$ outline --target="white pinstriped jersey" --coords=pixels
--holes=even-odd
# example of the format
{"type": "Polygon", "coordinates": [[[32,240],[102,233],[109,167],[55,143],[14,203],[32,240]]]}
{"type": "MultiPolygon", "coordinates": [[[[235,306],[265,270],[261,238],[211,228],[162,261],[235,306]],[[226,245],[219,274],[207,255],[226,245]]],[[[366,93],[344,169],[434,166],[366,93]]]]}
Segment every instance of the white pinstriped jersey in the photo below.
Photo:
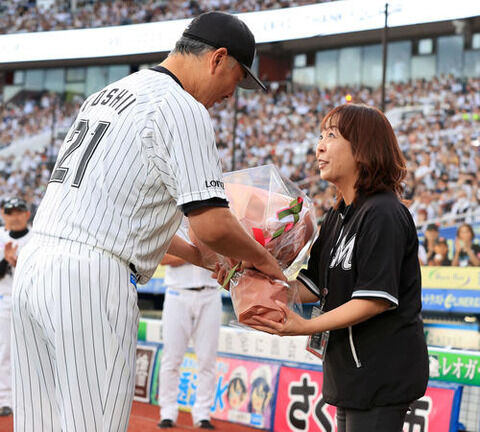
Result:
{"type": "Polygon", "coordinates": [[[105,250],[127,262],[134,263],[140,276],[140,283],[145,283],[152,275],[179,226],[182,216],[179,206],[185,203],[217,197],[226,199],[223,188],[221,167],[215,143],[214,132],[207,109],[188,93],[169,75],[151,70],[142,70],[110,85],[89,97],[83,105],[63,144],[51,179],[34,221],[32,232],[80,242],[105,250]]]}

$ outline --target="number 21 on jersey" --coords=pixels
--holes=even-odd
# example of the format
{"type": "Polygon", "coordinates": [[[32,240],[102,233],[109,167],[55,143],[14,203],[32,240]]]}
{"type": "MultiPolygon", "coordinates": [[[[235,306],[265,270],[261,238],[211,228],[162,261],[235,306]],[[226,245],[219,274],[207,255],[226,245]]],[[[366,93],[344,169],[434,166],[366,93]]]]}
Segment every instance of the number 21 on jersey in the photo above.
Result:
{"type": "Polygon", "coordinates": [[[78,188],[82,181],[88,164],[100,141],[104,135],[110,124],[109,122],[99,121],[94,131],[87,137],[89,126],[89,120],[80,119],[67,142],[68,146],[61,158],[56,163],[49,182],[63,183],[70,168],[65,163],[66,159],[86,142],[86,146],[80,158],[71,186],[78,188]]]}

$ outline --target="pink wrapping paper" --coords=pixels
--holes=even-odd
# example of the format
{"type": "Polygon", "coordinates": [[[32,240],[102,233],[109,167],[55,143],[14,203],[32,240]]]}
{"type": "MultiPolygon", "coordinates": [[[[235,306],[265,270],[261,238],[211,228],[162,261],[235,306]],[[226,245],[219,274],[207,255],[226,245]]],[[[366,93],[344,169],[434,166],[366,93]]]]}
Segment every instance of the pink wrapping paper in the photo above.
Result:
{"type": "Polygon", "coordinates": [[[232,279],[230,291],[235,312],[240,323],[247,325],[258,324],[258,321],[252,320],[252,316],[259,315],[265,318],[278,322],[284,322],[285,314],[274,301],[278,300],[285,304],[288,304],[288,284],[282,281],[273,281],[267,276],[255,270],[248,269],[232,279]]]}

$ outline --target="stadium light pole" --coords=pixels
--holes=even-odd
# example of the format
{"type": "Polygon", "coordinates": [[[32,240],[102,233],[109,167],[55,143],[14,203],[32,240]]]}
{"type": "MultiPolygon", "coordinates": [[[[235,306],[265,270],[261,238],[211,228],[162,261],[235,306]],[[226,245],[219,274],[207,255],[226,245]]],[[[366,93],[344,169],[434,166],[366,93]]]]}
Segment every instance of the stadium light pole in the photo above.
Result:
{"type": "Polygon", "coordinates": [[[382,45],[383,49],[382,64],[382,82],[381,103],[381,108],[382,112],[385,112],[385,96],[386,74],[387,69],[388,35],[388,3],[386,3],[384,12],[385,16],[385,23],[382,35],[382,45]]]}
{"type": "Polygon", "coordinates": [[[233,121],[233,125],[232,152],[232,156],[231,171],[235,171],[235,164],[236,142],[237,123],[238,105],[238,89],[235,90],[234,99],[234,106],[233,121]]]}

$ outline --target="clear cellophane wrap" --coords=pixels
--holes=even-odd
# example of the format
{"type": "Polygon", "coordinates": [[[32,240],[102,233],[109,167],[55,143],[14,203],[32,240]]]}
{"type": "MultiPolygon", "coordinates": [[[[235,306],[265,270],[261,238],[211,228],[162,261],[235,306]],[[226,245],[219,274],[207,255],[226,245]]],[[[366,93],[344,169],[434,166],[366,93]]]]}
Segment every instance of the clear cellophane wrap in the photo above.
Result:
{"type": "MultiPolygon", "coordinates": [[[[231,210],[249,234],[265,247],[277,260],[288,280],[293,280],[300,269],[306,262],[310,248],[318,232],[315,217],[315,211],[311,201],[293,182],[282,176],[274,165],[267,165],[228,173],[224,175],[225,190],[231,210]]],[[[230,292],[235,313],[239,322],[247,325],[256,323],[250,319],[255,315],[260,315],[278,322],[284,320],[284,313],[274,300],[278,300],[292,308],[298,300],[296,284],[273,280],[267,276],[253,269],[248,269],[234,273],[230,280],[230,292]]],[[[191,240],[212,260],[212,251],[206,246],[196,239],[190,229],[191,240]]],[[[225,258],[218,255],[218,261],[229,267],[231,263],[225,258]]]]}

